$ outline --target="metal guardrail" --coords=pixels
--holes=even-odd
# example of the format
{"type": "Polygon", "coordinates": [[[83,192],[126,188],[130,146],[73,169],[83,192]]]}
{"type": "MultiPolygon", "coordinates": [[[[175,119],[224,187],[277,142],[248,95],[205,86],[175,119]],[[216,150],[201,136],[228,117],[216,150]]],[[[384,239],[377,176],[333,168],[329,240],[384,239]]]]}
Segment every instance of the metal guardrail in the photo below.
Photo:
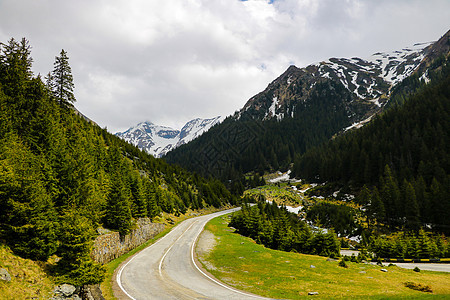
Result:
{"type": "MultiPolygon", "coordinates": [[[[412,259],[394,258],[381,258],[380,260],[383,262],[391,262],[396,263],[394,262],[401,263],[450,263],[450,258],[445,258],[439,259],[441,258],[431,259],[412,259]]],[[[372,262],[376,262],[379,260],[377,259],[373,259],[372,262]]]]}

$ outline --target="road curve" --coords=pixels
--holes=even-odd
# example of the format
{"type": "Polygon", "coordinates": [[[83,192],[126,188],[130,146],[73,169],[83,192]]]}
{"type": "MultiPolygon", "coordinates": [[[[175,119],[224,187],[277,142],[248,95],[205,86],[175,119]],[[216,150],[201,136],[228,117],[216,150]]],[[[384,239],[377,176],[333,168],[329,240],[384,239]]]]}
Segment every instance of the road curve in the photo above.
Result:
{"type": "MultiPolygon", "coordinates": [[[[435,271],[438,272],[445,272],[449,273],[450,271],[450,264],[444,263],[398,263],[394,262],[393,264],[397,265],[399,267],[407,269],[413,269],[417,267],[421,270],[435,271]]],[[[387,266],[390,264],[388,263],[383,263],[383,265],[387,266]]]]}
{"type": "Polygon", "coordinates": [[[120,299],[133,299],[137,300],[150,299],[238,299],[243,300],[268,299],[231,288],[208,276],[194,262],[194,245],[199,235],[208,221],[215,217],[232,212],[238,209],[232,209],[186,220],[172,229],[172,231],[152,245],[133,256],[128,262],[121,266],[116,276],[116,280],[121,292],[115,295],[120,299]]]}

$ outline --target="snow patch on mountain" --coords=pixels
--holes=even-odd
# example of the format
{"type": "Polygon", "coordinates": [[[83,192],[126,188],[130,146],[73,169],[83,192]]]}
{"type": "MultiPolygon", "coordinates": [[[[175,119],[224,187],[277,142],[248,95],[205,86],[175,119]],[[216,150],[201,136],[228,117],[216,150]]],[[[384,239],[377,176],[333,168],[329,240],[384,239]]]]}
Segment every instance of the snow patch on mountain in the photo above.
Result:
{"type": "Polygon", "coordinates": [[[395,51],[387,52],[378,52],[366,59],[358,58],[334,58],[318,63],[311,65],[318,67],[319,76],[330,79],[335,75],[340,82],[350,91],[362,99],[373,99],[384,93],[376,88],[378,78],[390,85],[393,86],[412,74],[425,57],[424,50],[434,42],[427,43],[421,43],[395,51]]]}
{"type": "Polygon", "coordinates": [[[359,122],[354,123],[351,125],[345,128],[344,131],[348,131],[348,130],[356,128],[356,129],[360,128],[370,121],[373,117],[373,115],[372,115],[367,118],[359,122]]]}
{"type": "Polygon", "coordinates": [[[276,112],[280,106],[278,97],[276,96],[274,96],[272,102],[272,103],[265,115],[265,116],[263,120],[271,119],[269,118],[276,117],[277,119],[278,120],[282,120],[284,117],[284,113],[281,112],[279,113],[276,112]]]}
{"type": "Polygon", "coordinates": [[[186,123],[180,131],[169,127],[157,125],[147,121],[146,122],[142,122],[133,127],[132,127],[125,131],[116,133],[117,136],[145,151],[155,157],[162,157],[170,151],[193,140],[201,135],[215,125],[223,121],[223,118],[219,116],[211,119],[203,119],[197,118],[186,123]]]}

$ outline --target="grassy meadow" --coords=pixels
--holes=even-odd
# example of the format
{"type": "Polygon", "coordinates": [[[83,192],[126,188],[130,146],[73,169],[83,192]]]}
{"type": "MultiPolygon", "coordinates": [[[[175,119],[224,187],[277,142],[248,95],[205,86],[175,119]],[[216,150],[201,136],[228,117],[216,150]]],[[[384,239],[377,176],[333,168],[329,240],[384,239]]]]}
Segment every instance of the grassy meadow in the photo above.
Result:
{"type": "Polygon", "coordinates": [[[272,250],[257,244],[252,240],[235,233],[227,225],[229,221],[229,216],[222,216],[212,220],[205,228],[216,236],[216,245],[210,252],[199,258],[207,270],[217,278],[233,287],[267,297],[279,299],[309,299],[308,292],[319,292],[314,298],[327,299],[450,299],[450,273],[443,273],[426,271],[416,272],[394,266],[382,267],[370,264],[347,262],[348,268],[339,267],[337,261],[329,261],[324,257],[272,250]],[[406,281],[432,288],[432,293],[416,291],[405,286],[406,281]],[[389,272],[382,272],[381,268],[386,268],[389,272]]]}
{"type": "Polygon", "coordinates": [[[52,295],[55,284],[50,276],[47,275],[45,271],[47,264],[40,262],[36,262],[28,259],[24,259],[14,255],[10,249],[4,245],[0,245],[0,268],[6,269],[11,276],[11,281],[0,280],[0,299],[3,300],[30,299],[49,299],[52,295]]]}

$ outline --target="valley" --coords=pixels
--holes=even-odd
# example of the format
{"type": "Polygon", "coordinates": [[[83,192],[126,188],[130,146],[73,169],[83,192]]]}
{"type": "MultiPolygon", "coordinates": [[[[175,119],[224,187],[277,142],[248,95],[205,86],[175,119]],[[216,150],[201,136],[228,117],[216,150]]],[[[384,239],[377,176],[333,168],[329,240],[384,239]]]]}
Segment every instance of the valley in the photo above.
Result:
{"type": "Polygon", "coordinates": [[[415,266],[411,271],[390,264],[408,262],[449,264],[450,253],[450,36],[449,30],[436,42],[422,43],[389,52],[378,52],[367,58],[332,58],[300,68],[292,65],[233,114],[225,118],[192,119],[179,130],[144,121],[115,135],[83,115],[76,107],[74,84],[68,53],[63,49],[55,58],[54,69],[44,77],[33,73],[30,42],[24,38],[0,43],[0,251],[0,298],[11,299],[22,289],[24,297],[36,297],[44,299],[89,298],[87,290],[110,299],[249,299],[265,297],[280,299],[302,299],[315,294],[320,298],[449,298],[449,273],[427,271],[415,266]],[[158,228],[143,241],[131,242],[133,237],[144,234],[144,228],[158,228]],[[195,259],[196,241],[206,227],[197,254],[203,270],[195,259]],[[61,285],[72,290],[69,296],[62,296],[61,285]],[[341,249],[356,251],[357,255],[345,256],[341,249]],[[101,238],[105,238],[94,251],[94,243],[101,238]]]}

